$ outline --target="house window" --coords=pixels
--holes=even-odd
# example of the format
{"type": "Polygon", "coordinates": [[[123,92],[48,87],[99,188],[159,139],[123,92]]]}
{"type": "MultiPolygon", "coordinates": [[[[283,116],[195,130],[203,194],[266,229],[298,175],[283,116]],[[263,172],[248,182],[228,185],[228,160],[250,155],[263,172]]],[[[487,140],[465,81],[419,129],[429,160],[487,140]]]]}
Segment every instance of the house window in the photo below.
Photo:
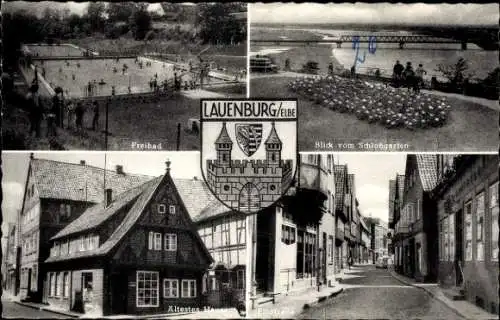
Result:
{"type": "Polygon", "coordinates": [[[56,296],[58,297],[62,296],[62,273],[60,272],[55,276],[57,276],[56,281],[56,296]]]}
{"type": "Polygon", "coordinates": [[[448,229],[449,225],[448,224],[448,218],[447,216],[444,220],[444,260],[447,261],[449,260],[449,253],[448,238],[449,240],[448,233],[448,229]]]}
{"type": "Polygon", "coordinates": [[[455,259],[455,223],[454,218],[455,220],[455,216],[454,214],[450,214],[448,218],[449,226],[449,241],[448,239],[449,247],[449,261],[454,261],[455,259]]]}
{"type": "Polygon", "coordinates": [[[333,264],[334,260],[333,247],[334,249],[333,240],[333,236],[329,236],[328,249],[328,257],[330,264],[333,264]]]}
{"type": "Polygon", "coordinates": [[[167,233],[164,237],[164,249],[167,251],[176,251],[177,249],[177,235],[175,234],[171,234],[167,233]]]}
{"type": "Polygon", "coordinates": [[[71,215],[71,206],[70,204],[66,204],[66,216],[68,219],[71,215]]]}
{"type": "Polygon", "coordinates": [[[476,212],[476,261],[484,261],[484,221],[485,201],[484,192],[482,192],[476,196],[477,209],[476,212]]]}
{"type": "Polygon", "coordinates": [[[499,184],[500,183],[496,182],[490,186],[489,191],[489,197],[490,195],[489,203],[491,218],[491,223],[492,227],[491,232],[491,261],[498,261],[499,255],[499,245],[498,241],[499,229],[499,203],[498,194],[499,190],[498,189],[499,184]]]}
{"type": "Polygon", "coordinates": [[[50,273],[49,277],[50,279],[50,286],[49,295],[51,296],[55,296],[56,289],[55,291],[56,285],[56,278],[54,273],[50,273]]]}
{"type": "Polygon", "coordinates": [[[290,244],[294,244],[295,243],[295,239],[296,229],[293,227],[285,225],[282,225],[282,234],[281,238],[282,242],[288,245],[290,244]]]}
{"type": "Polygon", "coordinates": [[[178,298],[179,296],[178,280],[176,279],[164,279],[163,286],[163,294],[164,298],[178,298]]]}
{"type": "Polygon", "coordinates": [[[86,244],[84,240],[85,240],[84,237],[85,236],[80,236],[79,239],[79,245],[80,251],[85,251],[85,244],[86,244]]]}
{"type": "Polygon", "coordinates": [[[246,228],[246,220],[244,217],[240,222],[236,221],[237,227],[237,244],[245,244],[246,234],[245,236],[246,228]]]}
{"type": "Polygon", "coordinates": [[[163,204],[159,204],[157,208],[158,209],[158,213],[162,214],[166,213],[166,206],[163,204]]]}
{"type": "Polygon", "coordinates": [[[182,280],[182,298],[192,298],[196,297],[196,280],[182,280]]]}
{"type": "Polygon", "coordinates": [[[162,237],[161,233],[154,233],[154,250],[161,250],[161,243],[162,237]]]}
{"type": "Polygon", "coordinates": [[[472,261],[472,203],[470,200],[469,202],[465,204],[465,229],[466,233],[465,242],[465,250],[466,255],[465,257],[466,261],[472,261]]]}
{"type": "Polygon", "coordinates": [[[63,283],[64,289],[63,293],[63,297],[69,297],[69,272],[64,272],[63,283]]]}
{"type": "Polygon", "coordinates": [[[421,205],[420,204],[421,200],[419,199],[418,198],[416,205],[416,220],[419,220],[421,215],[420,214],[421,205]]]}
{"type": "Polygon", "coordinates": [[[169,213],[171,214],[175,214],[176,212],[176,206],[174,205],[170,205],[169,208],[169,213]]]}
{"type": "Polygon", "coordinates": [[[148,237],[148,250],[153,250],[154,244],[153,245],[154,241],[154,234],[153,232],[149,232],[148,237]]]}
{"type": "Polygon", "coordinates": [[[137,271],[136,276],[137,287],[136,288],[136,307],[157,307],[159,304],[159,278],[158,272],[144,271],[137,271]]]}
{"type": "Polygon", "coordinates": [[[222,225],[221,226],[221,244],[224,245],[230,245],[229,221],[223,221],[222,225]]]}

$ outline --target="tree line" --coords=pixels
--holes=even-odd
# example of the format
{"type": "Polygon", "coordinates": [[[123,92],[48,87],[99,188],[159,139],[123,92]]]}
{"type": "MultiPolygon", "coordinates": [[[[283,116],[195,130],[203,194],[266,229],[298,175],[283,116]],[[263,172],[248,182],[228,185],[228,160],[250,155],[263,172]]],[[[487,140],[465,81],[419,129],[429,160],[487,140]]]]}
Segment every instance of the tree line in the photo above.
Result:
{"type": "Polygon", "coordinates": [[[205,3],[192,6],[186,6],[179,4],[162,4],[164,14],[148,11],[148,3],[124,2],[89,2],[85,12],[81,15],[72,12],[68,9],[58,9],[46,7],[41,15],[36,15],[27,9],[4,13],[2,17],[3,40],[4,50],[3,54],[5,63],[14,62],[22,43],[38,43],[43,42],[50,43],[93,36],[98,33],[112,39],[128,35],[132,36],[136,40],[150,40],[156,37],[171,40],[195,41],[207,44],[229,44],[238,43],[246,40],[246,21],[233,14],[239,12],[246,12],[246,5],[241,3],[205,3]],[[153,29],[153,23],[157,21],[172,24],[186,24],[192,26],[192,30],[183,30],[178,26],[166,32],[153,29]]]}

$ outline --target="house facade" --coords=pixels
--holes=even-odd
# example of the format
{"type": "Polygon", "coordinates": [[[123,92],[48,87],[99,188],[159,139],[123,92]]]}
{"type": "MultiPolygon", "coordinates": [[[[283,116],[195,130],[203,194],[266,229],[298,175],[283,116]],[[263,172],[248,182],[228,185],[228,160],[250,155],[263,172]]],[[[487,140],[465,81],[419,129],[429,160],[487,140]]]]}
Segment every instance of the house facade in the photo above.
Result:
{"type": "Polygon", "coordinates": [[[437,202],[439,235],[439,262],[438,283],[442,288],[451,292],[455,299],[465,299],[495,314],[499,314],[498,281],[499,274],[498,219],[499,212],[498,189],[498,157],[494,155],[472,155],[448,156],[438,155],[439,169],[439,183],[434,193],[437,202]]]}
{"type": "Polygon", "coordinates": [[[400,218],[395,224],[394,246],[400,260],[399,272],[418,281],[424,282],[437,280],[437,262],[438,249],[436,241],[437,233],[437,212],[435,203],[431,196],[431,192],[437,184],[437,159],[436,155],[420,154],[407,155],[405,172],[403,197],[399,199],[400,209],[400,218]]]}
{"type": "Polygon", "coordinates": [[[343,268],[347,267],[347,262],[349,251],[350,225],[350,220],[352,200],[349,193],[348,184],[348,170],[347,165],[334,165],[335,193],[336,198],[335,203],[335,222],[336,230],[335,245],[336,254],[335,259],[336,267],[336,271],[340,272],[343,268]]]}
{"type": "Polygon", "coordinates": [[[21,250],[19,246],[19,229],[17,224],[11,223],[8,227],[7,241],[3,257],[4,267],[4,289],[14,296],[19,293],[20,279],[19,280],[20,264],[21,250]]]}
{"type": "Polygon", "coordinates": [[[278,204],[249,217],[249,221],[252,225],[252,243],[250,244],[252,261],[251,272],[252,289],[249,293],[252,299],[264,298],[271,294],[303,290],[310,287],[319,287],[333,284],[335,280],[335,194],[334,167],[332,155],[301,155],[298,182],[278,204]]]}
{"type": "Polygon", "coordinates": [[[207,305],[206,288],[204,278],[213,261],[202,241],[188,211],[189,206],[186,202],[196,197],[190,192],[190,198],[183,198],[170,174],[168,161],[166,174],[120,193],[113,199],[113,189],[106,189],[105,200],[87,209],[80,216],[50,239],[51,247],[49,258],[45,261],[46,267],[44,286],[44,300],[50,304],[66,310],[72,310],[81,312],[88,316],[101,316],[113,314],[148,314],[177,312],[199,310],[201,305],[207,305]]]}
{"type": "MultiPolygon", "coordinates": [[[[41,275],[45,274],[44,261],[49,257],[50,249],[50,239],[58,232],[81,215],[89,207],[102,201],[104,191],[104,169],[89,166],[83,161],[77,164],[40,159],[36,159],[31,155],[26,180],[22,206],[19,217],[19,227],[21,253],[20,262],[20,298],[29,300],[41,302],[44,284],[41,275]]],[[[115,188],[115,190],[122,191],[145,181],[151,177],[125,174],[122,166],[118,166],[116,171],[107,170],[107,186],[115,188]]]]}

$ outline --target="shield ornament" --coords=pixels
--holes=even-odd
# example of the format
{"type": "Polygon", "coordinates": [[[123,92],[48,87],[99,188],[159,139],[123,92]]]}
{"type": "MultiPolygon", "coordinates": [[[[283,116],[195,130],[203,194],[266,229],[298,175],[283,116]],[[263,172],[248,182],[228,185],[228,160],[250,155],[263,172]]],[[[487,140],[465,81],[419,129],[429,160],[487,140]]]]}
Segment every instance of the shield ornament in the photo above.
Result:
{"type": "Polygon", "coordinates": [[[235,125],[236,133],[236,140],[240,148],[247,157],[252,156],[257,150],[260,146],[262,138],[262,123],[257,124],[255,123],[249,124],[245,124],[239,123],[235,125]]]}
{"type": "MultiPolygon", "coordinates": [[[[201,164],[202,174],[208,188],[221,203],[231,210],[247,214],[256,213],[276,203],[287,192],[295,178],[298,160],[297,137],[297,103],[296,99],[278,100],[248,99],[241,100],[201,100],[201,115],[200,119],[201,131],[201,164]]],[[[216,206],[212,210],[222,210],[216,206]]]]}

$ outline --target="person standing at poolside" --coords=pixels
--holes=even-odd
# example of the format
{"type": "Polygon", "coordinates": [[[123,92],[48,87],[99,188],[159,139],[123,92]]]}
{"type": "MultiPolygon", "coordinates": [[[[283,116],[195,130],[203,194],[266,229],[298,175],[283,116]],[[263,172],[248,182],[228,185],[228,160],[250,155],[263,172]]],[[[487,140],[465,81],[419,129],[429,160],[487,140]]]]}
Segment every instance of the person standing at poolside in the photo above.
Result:
{"type": "Polygon", "coordinates": [[[99,105],[97,101],[94,101],[93,104],[93,111],[94,113],[92,125],[92,130],[97,130],[99,125],[99,105]]]}

